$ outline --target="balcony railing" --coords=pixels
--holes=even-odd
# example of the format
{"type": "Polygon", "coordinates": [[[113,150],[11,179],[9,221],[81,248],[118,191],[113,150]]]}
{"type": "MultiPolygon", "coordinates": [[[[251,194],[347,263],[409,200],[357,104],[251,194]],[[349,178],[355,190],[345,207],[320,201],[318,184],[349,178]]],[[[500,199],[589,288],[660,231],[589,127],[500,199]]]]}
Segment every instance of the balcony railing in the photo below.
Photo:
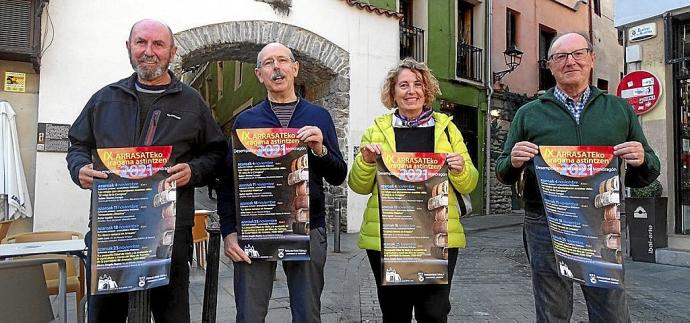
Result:
{"type": "Polygon", "coordinates": [[[457,46],[456,75],[457,77],[482,83],[483,77],[482,49],[465,43],[459,42],[457,46]]]}
{"type": "Polygon", "coordinates": [[[400,59],[411,57],[420,62],[422,62],[425,60],[424,53],[425,55],[424,40],[424,30],[416,27],[405,25],[400,25],[400,59]]]}

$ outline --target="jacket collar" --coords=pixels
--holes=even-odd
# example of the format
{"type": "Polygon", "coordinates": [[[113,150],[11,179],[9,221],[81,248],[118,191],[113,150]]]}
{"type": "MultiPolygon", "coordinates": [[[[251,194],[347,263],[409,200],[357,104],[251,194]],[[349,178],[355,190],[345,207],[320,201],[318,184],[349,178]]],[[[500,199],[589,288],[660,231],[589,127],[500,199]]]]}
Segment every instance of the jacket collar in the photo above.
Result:
{"type": "MultiPolygon", "coordinates": [[[[120,88],[133,95],[135,95],[136,91],[135,86],[135,82],[137,78],[136,71],[130,75],[130,76],[115,83],[110,86],[112,86],[120,88]]],[[[165,94],[179,92],[182,90],[182,84],[169,69],[167,72],[171,78],[171,83],[169,87],[162,93],[165,94]]]]}
{"type": "MultiPolygon", "coordinates": [[[[559,106],[563,106],[560,102],[556,97],[554,94],[555,87],[552,87],[543,94],[538,97],[539,100],[544,101],[551,101],[559,105],[559,106]]],[[[589,105],[589,103],[599,96],[605,93],[605,92],[595,87],[590,85],[589,87],[591,92],[588,100],[586,104],[589,105]]]]}

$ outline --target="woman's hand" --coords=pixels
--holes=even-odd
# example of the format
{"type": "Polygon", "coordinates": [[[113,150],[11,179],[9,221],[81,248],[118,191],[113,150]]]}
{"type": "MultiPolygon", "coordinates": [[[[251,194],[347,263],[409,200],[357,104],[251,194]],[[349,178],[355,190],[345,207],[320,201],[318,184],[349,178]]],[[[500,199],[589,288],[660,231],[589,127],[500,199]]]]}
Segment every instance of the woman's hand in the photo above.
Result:
{"type": "Polygon", "coordinates": [[[380,155],[382,151],[381,146],[380,144],[368,144],[361,147],[360,148],[360,152],[365,162],[372,164],[376,162],[377,155],[380,155]]]}
{"type": "Polygon", "coordinates": [[[446,163],[448,164],[450,172],[457,174],[461,173],[463,171],[465,164],[464,158],[459,154],[457,153],[448,153],[446,156],[446,163]]]}

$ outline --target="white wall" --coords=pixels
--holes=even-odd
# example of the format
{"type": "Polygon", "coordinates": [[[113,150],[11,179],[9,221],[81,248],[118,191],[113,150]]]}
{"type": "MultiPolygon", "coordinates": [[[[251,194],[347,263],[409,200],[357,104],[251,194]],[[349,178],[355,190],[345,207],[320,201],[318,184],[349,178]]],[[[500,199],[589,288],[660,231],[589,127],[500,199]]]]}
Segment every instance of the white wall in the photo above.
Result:
{"type": "MultiPolygon", "coordinates": [[[[269,5],[251,0],[200,0],[193,2],[154,0],[145,2],[130,0],[112,1],[71,0],[49,2],[47,8],[53,25],[44,23],[50,37],[45,43],[53,42],[42,58],[38,122],[72,123],[92,94],[103,86],[127,76],[132,72],[125,45],[131,25],[142,18],[155,18],[169,24],[174,33],[200,26],[231,21],[252,20],[277,21],[301,27],[330,40],[350,53],[350,108],[350,145],[359,143],[362,129],[377,115],[383,113],[384,109],[378,99],[381,84],[386,72],[398,59],[398,23],[396,19],[377,15],[351,7],[341,0],[318,0],[318,7],[313,0],[294,0],[290,16],[276,14],[269,5]]],[[[80,189],[70,181],[63,154],[38,152],[36,160],[36,197],[34,230],[74,230],[83,232],[87,230],[89,203],[89,192],[80,189]]],[[[366,198],[356,197],[349,200],[349,220],[348,231],[358,231],[366,198]]]]}

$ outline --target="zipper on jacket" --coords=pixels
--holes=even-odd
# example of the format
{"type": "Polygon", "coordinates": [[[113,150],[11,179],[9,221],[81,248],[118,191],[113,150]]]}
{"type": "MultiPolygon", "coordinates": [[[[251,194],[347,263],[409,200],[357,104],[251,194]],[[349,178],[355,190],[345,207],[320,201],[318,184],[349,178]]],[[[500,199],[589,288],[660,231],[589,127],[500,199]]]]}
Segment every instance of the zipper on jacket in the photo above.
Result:
{"type": "Polygon", "coordinates": [[[161,112],[160,110],[155,110],[152,115],[145,140],[145,145],[149,147],[152,143],[153,139],[158,123],[158,122],[161,112]]]}

